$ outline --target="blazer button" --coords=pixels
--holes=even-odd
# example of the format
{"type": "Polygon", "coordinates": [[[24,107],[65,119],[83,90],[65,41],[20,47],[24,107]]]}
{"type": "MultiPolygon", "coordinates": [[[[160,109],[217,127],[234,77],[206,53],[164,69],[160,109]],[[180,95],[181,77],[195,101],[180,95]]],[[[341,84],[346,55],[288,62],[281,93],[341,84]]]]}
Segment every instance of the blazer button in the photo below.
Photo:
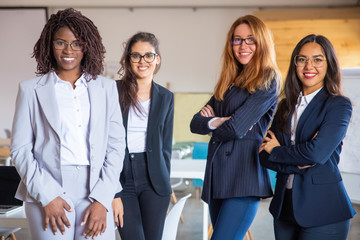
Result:
{"type": "Polygon", "coordinates": [[[217,142],[213,141],[212,140],[212,144],[215,144],[217,142]]]}
{"type": "Polygon", "coordinates": [[[226,156],[230,156],[232,154],[230,152],[226,152],[225,154],[226,156]]]}
{"type": "Polygon", "coordinates": [[[152,152],[152,149],[148,149],[148,152],[152,152]]]}

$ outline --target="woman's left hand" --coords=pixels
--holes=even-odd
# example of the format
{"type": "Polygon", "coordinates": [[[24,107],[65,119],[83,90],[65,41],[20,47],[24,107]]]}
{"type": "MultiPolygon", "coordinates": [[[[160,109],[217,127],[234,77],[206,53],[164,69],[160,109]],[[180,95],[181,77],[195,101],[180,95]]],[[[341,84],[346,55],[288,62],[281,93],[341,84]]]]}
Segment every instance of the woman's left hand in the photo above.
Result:
{"type": "Polygon", "coordinates": [[[124,224],[123,217],[124,213],[123,204],[121,198],[114,198],[112,202],[113,213],[114,215],[114,219],[116,226],[120,227],[122,228],[124,224]]]}
{"type": "Polygon", "coordinates": [[[270,130],[267,131],[267,132],[270,136],[271,137],[265,136],[259,149],[259,153],[260,152],[264,150],[269,154],[271,154],[272,150],[276,147],[281,146],[276,137],[274,133],[270,130]]]}
{"type": "Polygon", "coordinates": [[[207,105],[203,107],[202,108],[200,111],[201,116],[206,117],[216,117],[215,114],[214,110],[213,109],[210,105],[207,105]]]}

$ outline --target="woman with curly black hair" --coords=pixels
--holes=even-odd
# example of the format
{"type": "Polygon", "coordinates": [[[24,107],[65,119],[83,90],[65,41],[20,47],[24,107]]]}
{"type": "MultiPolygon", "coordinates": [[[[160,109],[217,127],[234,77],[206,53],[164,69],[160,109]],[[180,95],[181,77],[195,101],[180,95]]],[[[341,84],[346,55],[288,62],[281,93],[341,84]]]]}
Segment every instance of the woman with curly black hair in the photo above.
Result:
{"type": "Polygon", "coordinates": [[[111,203],[115,193],[122,188],[117,184],[122,167],[124,152],[124,132],[115,81],[99,76],[103,69],[104,49],[101,36],[93,22],[78,11],[69,8],[52,15],[45,26],[34,48],[33,56],[36,60],[38,77],[22,82],[19,87],[14,118],[11,152],[12,159],[22,179],[17,192],[16,197],[24,201],[26,213],[32,238],[37,240],[60,239],[86,239],[90,237],[109,240],[115,239],[114,222],[111,203]]]}

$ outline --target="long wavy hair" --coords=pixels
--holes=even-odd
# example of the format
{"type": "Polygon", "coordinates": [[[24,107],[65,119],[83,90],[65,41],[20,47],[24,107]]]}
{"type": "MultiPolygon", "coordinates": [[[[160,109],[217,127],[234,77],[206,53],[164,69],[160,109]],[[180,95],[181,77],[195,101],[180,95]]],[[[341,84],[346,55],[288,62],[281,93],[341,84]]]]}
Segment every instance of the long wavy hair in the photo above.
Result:
{"type": "Polygon", "coordinates": [[[105,48],[102,43],[102,39],[97,28],[91,20],[81,14],[81,12],[71,8],[58,11],[56,14],[52,14],[43,29],[39,39],[35,44],[32,57],[35,57],[37,64],[37,70],[35,74],[42,75],[56,69],[57,62],[56,61],[53,52],[53,38],[55,34],[60,28],[67,27],[71,30],[77,39],[83,46],[83,58],[81,62],[81,71],[87,73],[87,80],[96,79],[97,76],[102,73],[104,68],[103,65],[105,50],[105,48]]]}
{"type": "Polygon", "coordinates": [[[342,95],[341,90],[341,79],[340,68],[336,53],[334,48],[330,41],[326,37],[319,35],[312,34],[303,38],[296,46],[292,53],[289,67],[288,72],[284,86],[284,88],[281,94],[282,99],[280,103],[277,112],[278,117],[279,115],[279,122],[281,129],[289,134],[290,130],[288,122],[290,115],[294,110],[300,93],[302,90],[302,85],[300,80],[296,72],[296,68],[294,60],[295,56],[298,55],[301,49],[305,44],[310,43],[316,43],[320,45],[324,52],[327,63],[327,68],[325,77],[324,82],[324,87],[328,93],[332,96],[337,96],[342,95]]]}
{"type": "MultiPolygon", "coordinates": [[[[130,38],[128,40],[124,45],[124,51],[122,56],[120,60],[121,67],[118,73],[121,77],[122,80],[120,82],[122,86],[119,95],[119,99],[121,107],[123,113],[128,112],[130,105],[134,107],[140,112],[142,112],[137,100],[138,85],[136,80],[136,76],[132,69],[130,60],[130,56],[133,45],[138,42],[147,42],[151,44],[155,50],[156,53],[161,57],[159,46],[159,42],[155,35],[151,33],[145,32],[138,32],[130,38]]],[[[155,75],[159,70],[161,65],[161,61],[156,67],[154,73],[155,75]]]]}
{"type": "Polygon", "coordinates": [[[247,15],[237,19],[232,25],[228,33],[222,57],[222,68],[220,76],[215,88],[214,95],[217,100],[223,100],[224,95],[228,88],[232,85],[243,88],[252,93],[257,89],[268,89],[273,79],[276,78],[278,89],[280,89],[281,81],[281,75],[277,65],[273,38],[272,34],[266,25],[258,18],[252,15],[247,15]],[[255,39],[256,49],[254,55],[248,64],[244,65],[241,64],[236,60],[231,41],[232,41],[235,29],[241,24],[247,24],[250,28],[255,39]]]}

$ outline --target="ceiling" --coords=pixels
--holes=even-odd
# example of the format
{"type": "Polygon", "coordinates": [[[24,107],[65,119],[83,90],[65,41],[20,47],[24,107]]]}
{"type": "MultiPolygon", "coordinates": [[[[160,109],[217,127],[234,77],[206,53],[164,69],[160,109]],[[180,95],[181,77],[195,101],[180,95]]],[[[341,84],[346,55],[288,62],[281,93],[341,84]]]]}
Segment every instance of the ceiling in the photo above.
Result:
{"type": "Polygon", "coordinates": [[[280,7],[284,8],[289,7],[289,8],[298,7],[343,7],[360,6],[360,0],[0,0],[0,7],[71,7],[145,7],[237,7],[260,8],[276,8],[280,7]]]}

